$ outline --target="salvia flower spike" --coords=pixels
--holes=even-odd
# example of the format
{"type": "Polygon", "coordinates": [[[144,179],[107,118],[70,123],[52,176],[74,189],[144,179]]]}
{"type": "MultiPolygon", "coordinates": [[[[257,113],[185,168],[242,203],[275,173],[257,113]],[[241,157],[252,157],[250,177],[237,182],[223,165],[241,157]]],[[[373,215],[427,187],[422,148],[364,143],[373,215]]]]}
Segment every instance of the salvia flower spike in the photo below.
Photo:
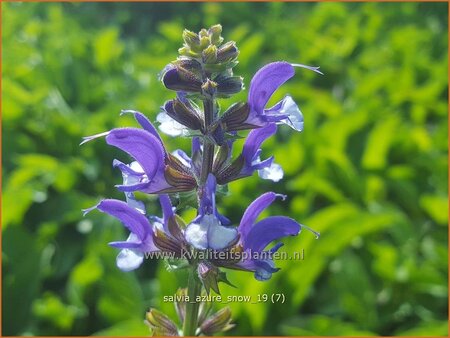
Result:
{"type": "Polygon", "coordinates": [[[184,44],[179,50],[179,57],[164,67],[159,77],[163,85],[174,93],[174,98],[163,103],[156,117],[160,131],[170,136],[190,137],[192,146],[189,154],[180,149],[169,151],[156,128],[144,114],[135,110],[123,110],[121,114],[132,114],[140,128],[117,128],[82,138],[82,144],[98,139],[105,139],[106,143],[126,153],[130,158],[128,164],[113,158],[112,165],[122,173],[122,182],[115,187],[124,193],[124,200],[104,199],[92,207],[84,210],[85,214],[95,209],[118,219],[129,232],[128,238],[109,243],[109,245],[120,250],[116,262],[119,269],[129,271],[139,268],[151,254],[158,253],[169,261],[180,260],[179,266],[189,270],[188,288],[180,288],[176,293],[175,305],[178,316],[178,323],[156,309],[148,310],[145,321],[154,335],[213,335],[233,328],[230,308],[224,308],[210,315],[212,304],[197,299],[204,293],[220,293],[220,282],[233,286],[227,278],[224,268],[252,272],[257,280],[266,281],[278,270],[272,256],[283,245],[279,240],[284,237],[298,235],[303,227],[319,237],[318,233],[286,216],[270,216],[260,220],[259,215],[278,198],[284,200],[287,196],[268,191],[252,202],[246,209],[238,225],[234,224],[218,211],[216,194],[225,191],[228,183],[257,173],[262,178],[277,182],[283,178],[283,169],[272,156],[262,156],[263,142],[276,133],[278,125],[286,125],[297,131],[302,131],[304,127],[303,114],[291,96],[287,95],[272,107],[267,107],[268,101],[281,86],[295,75],[295,68],[302,68],[322,75],[319,68],[283,61],[269,63],[256,72],[251,80],[246,101],[234,103],[222,111],[217,99],[231,97],[244,89],[244,78],[234,74],[233,69],[238,63],[239,49],[234,41],[224,42],[221,25],[215,25],[196,33],[186,29],[182,34],[184,44]],[[136,196],[158,195],[162,212],[160,217],[147,215],[145,202],[136,196]],[[178,207],[196,202],[197,216],[186,223],[178,214],[171,201],[177,201],[178,207]],[[245,136],[237,133],[250,130],[238,156],[232,157],[234,141],[245,136]]]}

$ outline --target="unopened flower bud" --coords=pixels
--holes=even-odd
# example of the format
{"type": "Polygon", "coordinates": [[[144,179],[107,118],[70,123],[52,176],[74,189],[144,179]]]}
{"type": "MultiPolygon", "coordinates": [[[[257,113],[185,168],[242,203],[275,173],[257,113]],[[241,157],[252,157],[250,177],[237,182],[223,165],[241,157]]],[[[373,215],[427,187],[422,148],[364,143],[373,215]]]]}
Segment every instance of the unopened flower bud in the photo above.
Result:
{"type": "Polygon", "coordinates": [[[180,55],[189,56],[193,56],[190,53],[190,48],[186,46],[184,46],[180,48],[179,47],[178,51],[180,55]]]}
{"type": "Polygon", "coordinates": [[[190,170],[189,167],[187,167],[185,163],[184,163],[176,156],[174,154],[168,153],[167,156],[167,162],[168,166],[169,166],[177,171],[182,172],[180,173],[185,173],[189,174],[190,170]]]}
{"type": "Polygon", "coordinates": [[[203,66],[206,71],[213,73],[219,73],[224,72],[231,69],[237,65],[238,63],[238,61],[231,61],[229,62],[224,62],[208,64],[204,64],[203,66]]]}
{"type": "Polygon", "coordinates": [[[221,36],[222,30],[222,26],[219,24],[218,24],[210,27],[208,31],[209,35],[210,35],[211,43],[217,46],[218,46],[223,42],[223,38],[221,36]]]}
{"type": "Polygon", "coordinates": [[[174,66],[174,68],[170,69],[163,74],[162,81],[166,88],[177,91],[194,92],[200,92],[201,90],[202,82],[195,73],[184,68],[178,66],[174,66]]]}
{"type": "Polygon", "coordinates": [[[207,293],[209,294],[210,289],[212,289],[218,294],[220,294],[218,283],[219,269],[208,262],[204,261],[206,262],[201,262],[198,266],[198,273],[199,277],[203,284],[207,293]]]}
{"type": "Polygon", "coordinates": [[[181,323],[185,322],[184,321],[185,316],[186,312],[186,303],[188,299],[187,292],[187,288],[179,288],[176,293],[175,296],[176,297],[175,306],[176,311],[181,323]]]}
{"type": "Polygon", "coordinates": [[[207,64],[212,64],[216,62],[217,60],[217,47],[214,45],[212,44],[207,47],[207,48],[203,50],[202,55],[203,62],[207,64]]]}
{"type": "Polygon", "coordinates": [[[195,33],[186,29],[183,32],[182,36],[185,43],[189,46],[194,45],[198,45],[200,41],[198,34],[195,33]]]}
{"type": "Polygon", "coordinates": [[[217,171],[224,166],[229,159],[230,157],[230,148],[229,146],[226,142],[224,145],[220,146],[219,150],[216,154],[214,158],[213,167],[213,172],[217,171]]]}
{"type": "Polygon", "coordinates": [[[208,318],[202,323],[200,328],[201,332],[205,335],[210,336],[219,332],[224,332],[234,327],[234,325],[231,321],[231,311],[229,307],[225,307],[214,314],[208,318]]]}
{"type": "Polygon", "coordinates": [[[200,40],[200,49],[203,50],[207,48],[211,43],[211,41],[209,37],[210,36],[204,36],[206,37],[201,37],[200,40]]]}
{"type": "Polygon", "coordinates": [[[201,87],[203,95],[210,97],[212,97],[216,94],[218,85],[216,82],[212,81],[209,79],[207,79],[207,81],[201,87]]]}
{"type": "Polygon", "coordinates": [[[202,28],[199,33],[199,36],[200,38],[209,37],[209,35],[208,30],[207,30],[204,28],[202,28]]]}
{"type": "Polygon", "coordinates": [[[164,111],[172,118],[179,123],[183,125],[192,130],[200,130],[202,127],[202,120],[200,116],[200,112],[196,111],[191,105],[186,104],[182,102],[178,99],[174,99],[166,102],[163,107],[164,111]]]}
{"type": "Polygon", "coordinates": [[[217,92],[219,97],[228,97],[239,92],[243,89],[243,78],[239,76],[220,76],[216,78],[215,77],[214,81],[217,82],[217,92]]]}
{"type": "Polygon", "coordinates": [[[218,49],[217,54],[217,60],[220,62],[228,62],[233,60],[236,59],[239,54],[239,51],[234,41],[231,41],[226,43],[218,49]]]}
{"type": "Polygon", "coordinates": [[[194,177],[190,174],[186,172],[180,171],[169,164],[165,168],[164,173],[166,181],[173,187],[170,191],[164,191],[170,193],[174,192],[189,191],[197,187],[197,183],[194,177]]]}
{"type": "Polygon", "coordinates": [[[177,60],[172,62],[172,66],[181,67],[193,73],[198,77],[201,77],[202,67],[200,63],[197,60],[188,58],[181,58],[177,60]]]}
{"type": "Polygon", "coordinates": [[[171,235],[176,239],[181,242],[185,241],[184,240],[184,236],[182,230],[181,222],[180,220],[181,218],[177,215],[175,215],[168,219],[168,229],[171,235]]]}
{"type": "Polygon", "coordinates": [[[222,116],[220,120],[225,131],[235,131],[239,130],[255,128],[257,126],[253,126],[247,123],[243,123],[247,120],[250,110],[248,103],[244,102],[240,102],[234,104],[227,109],[222,116]]]}
{"type": "Polygon", "coordinates": [[[159,229],[155,229],[154,233],[153,234],[153,241],[156,247],[162,251],[165,252],[174,253],[176,257],[181,257],[183,248],[182,247],[182,242],[170,236],[163,231],[159,229]]]}
{"type": "Polygon", "coordinates": [[[227,165],[222,168],[218,169],[218,171],[214,173],[215,176],[217,180],[217,183],[221,185],[228,183],[239,178],[239,175],[244,165],[245,161],[245,160],[241,153],[241,155],[235,159],[232,163],[227,165]]]}
{"type": "MultiPolygon", "coordinates": [[[[202,301],[200,304],[199,309],[198,322],[200,326],[205,320],[209,314],[213,306],[213,302],[209,301],[202,301]]],[[[201,296],[205,295],[205,293],[206,292],[202,291],[201,296]]]]}
{"type": "Polygon", "coordinates": [[[178,330],[176,326],[171,319],[161,312],[155,309],[150,309],[146,314],[146,321],[147,325],[151,328],[153,336],[178,336],[178,330]]]}

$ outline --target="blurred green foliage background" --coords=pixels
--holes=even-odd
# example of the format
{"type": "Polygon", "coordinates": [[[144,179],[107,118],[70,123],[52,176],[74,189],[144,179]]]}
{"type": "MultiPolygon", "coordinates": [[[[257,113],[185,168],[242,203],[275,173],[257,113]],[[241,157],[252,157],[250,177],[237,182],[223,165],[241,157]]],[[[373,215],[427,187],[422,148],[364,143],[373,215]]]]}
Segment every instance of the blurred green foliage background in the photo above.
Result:
{"type": "MultiPolygon", "coordinates": [[[[123,273],[115,267],[116,250],[107,246],[108,241],[124,239],[127,233],[115,219],[96,212],[83,219],[80,209],[92,206],[103,197],[124,198],[113,186],[121,181],[120,172],[111,168],[112,158],[129,159],[99,140],[79,148],[81,137],[125,125],[136,125],[132,118],[118,115],[123,108],[142,110],[153,122],[161,104],[175,94],[164,89],[156,76],[165,65],[176,58],[183,28],[194,30],[221,22],[226,40],[236,40],[242,53],[235,72],[245,77],[246,87],[255,71],[267,62],[282,60],[320,66],[325,76],[302,70],[276,93],[271,104],[290,92],[305,115],[305,132],[295,133],[285,126],[263,146],[265,156],[273,153],[287,175],[278,185],[254,177],[229,184],[231,196],[219,200],[221,210],[237,224],[247,204],[266,190],[289,194],[288,201],[274,203],[265,215],[286,214],[323,233],[318,241],[308,232],[287,240],[284,251],[305,250],[305,260],[277,262],[282,269],[268,283],[257,282],[250,273],[230,272],[228,277],[238,288],[223,286],[223,296],[285,293],[286,304],[230,303],[237,326],[230,335],[448,335],[448,124],[447,3],[2,3],[2,134],[3,196],[2,201],[3,335],[149,335],[143,320],[147,308],[158,307],[174,317],[173,304],[162,303],[162,295],[171,295],[186,282],[184,274],[168,272],[162,262],[148,261],[137,272],[123,273]]],[[[189,149],[189,141],[165,137],[167,147],[189,149]]],[[[147,198],[149,213],[160,214],[155,198],[147,198]]],[[[187,220],[194,215],[193,210],[183,212],[187,220]]],[[[235,99],[245,100],[246,92],[235,99]]],[[[232,100],[221,102],[225,108],[232,100]]]]}

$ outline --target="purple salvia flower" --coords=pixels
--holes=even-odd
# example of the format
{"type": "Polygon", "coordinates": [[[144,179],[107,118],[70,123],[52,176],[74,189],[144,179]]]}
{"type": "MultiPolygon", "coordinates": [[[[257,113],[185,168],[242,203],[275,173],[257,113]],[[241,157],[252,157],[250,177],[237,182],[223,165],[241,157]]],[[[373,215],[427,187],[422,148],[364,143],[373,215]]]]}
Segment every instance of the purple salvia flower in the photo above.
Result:
{"type": "Polygon", "coordinates": [[[103,200],[95,206],[84,210],[84,215],[95,209],[108,214],[120,220],[125,227],[131,232],[126,241],[109,242],[110,246],[121,249],[117,257],[116,262],[118,268],[124,271],[130,271],[139,267],[142,263],[147,252],[161,251],[154,242],[154,234],[156,230],[162,231],[167,236],[169,236],[168,222],[170,218],[174,216],[173,208],[167,195],[161,194],[159,198],[163,213],[163,217],[151,216],[147,218],[142,210],[134,207],[135,201],[131,205],[122,201],[111,199],[107,199],[103,200]]]}
{"type": "MultiPolygon", "coordinates": [[[[262,143],[267,139],[276,133],[277,127],[275,123],[270,123],[264,127],[253,130],[248,135],[243,147],[242,155],[244,159],[244,165],[239,175],[243,177],[252,175],[255,170],[258,170],[259,174],[263,169],[270,170],[270,168],[273,164],[274,157],[272,156],[262,161],[261,162],[260,155],[262,151],[260,148],[262,143]]],[[[277,181],[282,178],[284,172],[281,172],[281,177],[276,180],[277,181]]]]}
{"type": "MultiPolygon", "coordinates": [[[[259,215],[278,197],[284,200],[286,196],[269,192],[259,197],[249,205],[244,214],[239,225],[238,230],[240,237],[240,243],[248,254],[246,259],[236,264],[236,267],[250,271],[254,271],[256,279],[261,281],[270,279],[272,274],[279,270],[275,265],[270,255],[277,251],[283,244],[279,243],[269,250],[265,251],[266,247],[272,242],[286,236],[294,236],[298,235],[302,227],[312,230],[300,224],[291,218],[283,216],[272,216],[256,222],[259,215]],[[260,259],[254,257],[260,255],[260,259]]],[[[313,231],[317,236],[319,234],[313,231]]]]}
{"type": "Polygon", "coordinates": [[[270,98],[277,89],[294,75],[295,71],[294,67],[300,67],[312,70],[320,74],[319,67],[312,67],[299,64],[291,64],[287,62],[281,61],[268,64],[260,69],[253,77],[250,84],[248,99],[249,111],[249,115],[243,124],[247,124],[260,127],[272,122],[283,123],[298,131],[303,130],[303,117],[301,111],[290,96],[287,96],[281,101],[271,108],[265,109],[266,105],[270,98]]]}
{"type": "MultiPolygon", "coordinates": [[[[126,152],[138,162],[142,168],[145,174],[138,183],[129,185],[121,185],[117,186],[120,191],[135,191],[137,190],[148,193],[155,193],[170,189],[171,185],[167,181],[165,177],[165,152],[159,140],[147,131],[135,128],[118,128],[110,131],[106,138],[106,142],[110,145],[114,146],[126,152]]],[[[136,173],[136,178],[141,173],[136,173]]],[[[118,167],[123,169],[123,166],[118,167]]]]}
{"type": "Polygon", "coordinates": [[[112,242],[108,244],[121,250],[116,259],[117,266],[124,271],[130,271],[139,267],[143,262],[145,253],[159,250],[155,245],[153,241],[153,227],[162,227],[162,224],[156,222],[152,224],[142,213],[122,201],[111,199],[107,199],[102,201],[94,207],[85,210],[85,214],[95,209],[108,214],[120,220],[123,224],[130,232],[129,238],[125,241],[112,242]]]}
{"type": "MultiPolygon", "coordinates": [[[[146,178],[145,172],[141,166],[137,161],[134,161],[128,165],[123,163],[116,159],[113,162],[113,166],[120,168],[123,178],[123,185],[128,186],[133,185],[139,183],[146,178]]],[[[145,206],[143,202],[136,199],[133,192],[126,191],[124,192],[126,199],[127,204],[132,207],[139,211],[143,214],[145,214],[145,206]]]]}
{"type": "Polygon", "coordinates": [[[194,189],[196,185],[195,179],[189,169],[183,163],[186,156],[182,156],[182,161],[177,157],[181,152],[176,152],[175,156],[167,153],[161,139],[156,130],[149,120],[141,113],[134,111],[122,111],[122,113],[132,112],[143,129],[133,128],[117,128],[110,131],[83,138],[82,144],[100,137],[105,137],[107,143],[120,149],[126,152],[138,162],[127,165],[117,160],[113,160],[113,165],[120,169],[124,178],[124,184],[116,186],[118,189],[125,192],[140,191],[147,193],[158,193],[182,191],[188,191],[194,189]]]}
{"type": "Polygon", "coordinates": [[[155,222],[163,225],[163,232],[167,235],[171,234],[170,233],[169,226],[168,224],[170,219],[174,217],[175,215],[174,211],[174,207],[173,207],[169,197],[167,194],[160,194],[159,197],[163,217],[159,218],[155,216],[150,217],[150,219],[155,221],[155,222]]]}
{"type": "Polygon", "coordinates": [[[241,155],[234,161],[227,166],[220,169],[217,173],[217,180],[219,184],[225,184],[231,181],[252,175],[256,170],[261,178],[271,180],[275,182],[279,181],[283,176],[283,171],[280,165],[274,163],[274,157],[272,156],[264,160],[261,160],[261,144],[268,138],[276,133],[277,127],[275,123],[269,123],[263,127],[252,130],[248,135],[243,147],[241,155]]]}
{"type": "Polygon", "coordinates": [[[236,243],[238,236],[236,228],[226,225],[230,223],[228,219],[218,213],[215,202],[216,180],[214,176],[210,174],[201,196],[200,203],[199,214],[187,227],[185,233],[186,241],[194,247],[198,249],[205,249],[222,250],[236,243]]]}
{"type": "Polygon", "coordinates": [[[230,222],[218,213],[215,203],[215,194],[216,184],[214,176],[210,174],[203,194],[200,201],[199,215],[187,226],[185,233],[186,241],[194,247],[201,250],[210,249],[218,251],[228,249],[237,244],[245,253],[245,259],[237,263],[232,261],[215,262],[221,266],[255,272],[255,278],[262,281],[269,279],[274,272],[278,271],[273,262],[271,255],[281,247],[282,243],[277,244],[269,250],[265,250],[270,243],[283,237],[298,235],[302,227],[312,230],[286,216],[272,216],[257,222],[258,217],[277,197],[285,200],[286,196],[271,192],[265,193],[252,202],[245,212],[238,227],[227,226],[230,222]]]}

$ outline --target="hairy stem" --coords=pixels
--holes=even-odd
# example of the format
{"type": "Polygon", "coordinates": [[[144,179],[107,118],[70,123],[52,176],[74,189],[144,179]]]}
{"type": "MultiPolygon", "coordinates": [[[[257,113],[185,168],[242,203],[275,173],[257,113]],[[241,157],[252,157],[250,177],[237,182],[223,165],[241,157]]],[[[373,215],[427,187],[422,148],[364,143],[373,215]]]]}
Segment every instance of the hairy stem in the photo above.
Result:
{"type": "Polygon", "coordinates": [[[189,302],[186,303],[186,312],[184,321],[183,326],[183,336],[195,336],[198,325],[198,314],[199,310],[200,302],[197,302],[197,298],[201,293],[201,289],[202,285],[200,281],[196,275],[196,270],[195,266],[189,271],[188,288],[188,292],[189,302]]]}

